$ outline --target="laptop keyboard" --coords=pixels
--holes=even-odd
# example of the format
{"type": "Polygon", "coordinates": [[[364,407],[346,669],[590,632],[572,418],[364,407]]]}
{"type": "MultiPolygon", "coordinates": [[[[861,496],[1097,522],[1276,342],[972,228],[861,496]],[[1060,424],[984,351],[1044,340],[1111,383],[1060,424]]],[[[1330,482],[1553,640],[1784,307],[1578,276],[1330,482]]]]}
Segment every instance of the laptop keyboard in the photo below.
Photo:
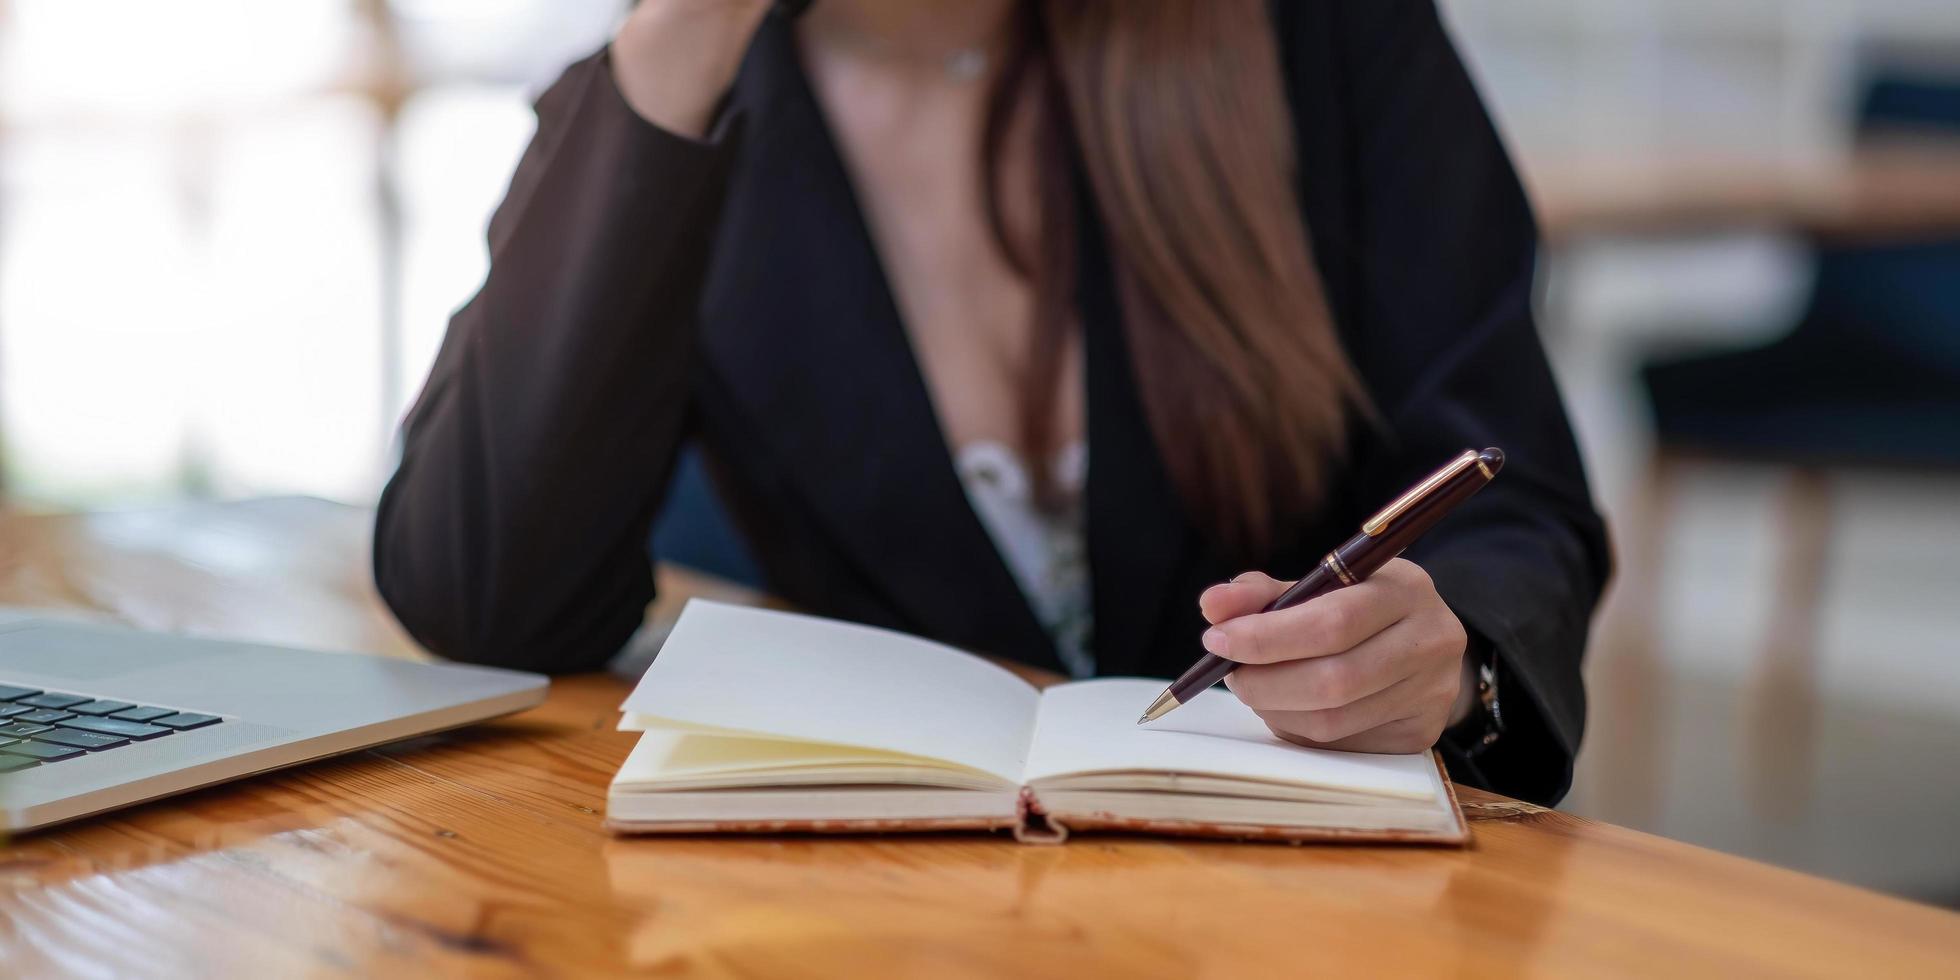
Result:
{"type": "Polygon", "coordinates": [[[0,683],[0,774],[20,771],[222,723],[222,717],[49,690],[0,683]]]}

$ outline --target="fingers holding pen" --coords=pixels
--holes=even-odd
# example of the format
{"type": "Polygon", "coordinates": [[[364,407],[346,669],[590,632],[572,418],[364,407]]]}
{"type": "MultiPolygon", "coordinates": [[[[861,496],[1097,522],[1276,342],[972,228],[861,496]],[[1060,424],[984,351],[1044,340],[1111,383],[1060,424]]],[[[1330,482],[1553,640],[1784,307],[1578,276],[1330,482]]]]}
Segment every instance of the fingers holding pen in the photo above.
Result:
{"type": "Polygon", "coordinates": [[[1424,637],[1421,625],[1404,621],[1390,626],[1352,649],[1326,656],[1244,664],[1227,677],[1227,685],[1246,705],[1260,711],[1325,711],[1355,704],[1392,688],[1415,673],[1416,662],[1424,655],[1424,637]]]}
{"type": "Polygon", "coordinates": [[[1199,596],[1199,607],[1207,622],[1214,624],[1257,613],[1281,595],[1293,582],[1274,579],[1262,572],[1250,571],[1241,574],[1227,582],[1212,586],[1199,596]]]}
{"type": "MultiPolygon", "coordinates": [[[[1360,751],[1414,751],[1432,744],[1450,720],[1463,683],[1467,632],[1420,568],[1398,558],[1385,564],[1374,577],[1288,609],[1252,613],[1220,620],[1203,636],[1207,650],[1240,664],[1225,679],[1232,692],[1284,738],[1305,745],[1360,751]]],[[[1224,595],[1208,595],[1207,613],[1249,605],[1258,598],[1230,595],[1242,586],[1229,584],[1224,595]]]]}
{"type": "Polygon", "coordinates": [[[1348,588],[1340,589],[1294,607],[1268,612],[1258,612],[1288,584],[1280,582],[1262,602],[1252,603],[1267,591],[1261,583],[1231,583],[1208,590],[1204,597],[1227,591],[1208,605],[1201,599],[1201,607],[1214,625],[1200,639],[1207,652],[1245,664],[1260,664],[1329,656],[1349,650],[1397,622],[1404,615],[1405,605],[1397,600],[1400,587],[1395,581],[1372,579],[1348,588]],[[1227,617],[1212,618],[1213,609],[1239,609],[1248,606],[1250,611],[1227,617]]]}

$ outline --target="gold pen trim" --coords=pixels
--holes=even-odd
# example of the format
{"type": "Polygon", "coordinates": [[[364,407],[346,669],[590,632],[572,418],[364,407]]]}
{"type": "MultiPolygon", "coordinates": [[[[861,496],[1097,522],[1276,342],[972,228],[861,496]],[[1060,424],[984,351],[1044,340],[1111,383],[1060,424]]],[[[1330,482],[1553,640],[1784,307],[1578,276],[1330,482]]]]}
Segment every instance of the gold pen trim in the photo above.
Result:
{"type": "Polygon", "coordinates": [[[1483,465],[1478,453],[1474,450],[1466,450],[1444,467],[1388,505],[1362,526],[1362,532],[1370,536],[1378,536],[1386,531],[1389,524],[1425,498],[1443,484],[1459,475],[1473,465],[1479,466],[1487,477],[1494,477],[1488,467],[1483,465]]]}
{"type": "Polygon", "coordinates": [[[1344,586],[1352,586],[1356,584],[1356,580],[1340,558],[1334,553],[1329,553],[1322,559],[1322,564],[1330,570],[1344,586]]]}
{"type": "Polygon", "coordinates": [[[1157,697],[1138,720],[1137,724],[1142,725],[1153,721],[1182,705],[1168,688],[1157,697]]]}

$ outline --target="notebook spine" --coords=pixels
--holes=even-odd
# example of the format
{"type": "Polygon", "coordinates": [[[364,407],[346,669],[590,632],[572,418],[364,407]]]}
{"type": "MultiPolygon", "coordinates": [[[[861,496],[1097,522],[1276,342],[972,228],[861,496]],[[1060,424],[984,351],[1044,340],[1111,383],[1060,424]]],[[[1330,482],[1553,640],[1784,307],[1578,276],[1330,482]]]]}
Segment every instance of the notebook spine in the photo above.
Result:
{"type": "Polygon", "coordinates": [[[1064,843],[1068,836],[1068,829],[1063,825],[1050,819],[1032,789],[1023,787],[1017,799],[1016,820],[1013,826],[1013,833],[1017,842],[1025,844],[1055,845],[1064,843]]]}

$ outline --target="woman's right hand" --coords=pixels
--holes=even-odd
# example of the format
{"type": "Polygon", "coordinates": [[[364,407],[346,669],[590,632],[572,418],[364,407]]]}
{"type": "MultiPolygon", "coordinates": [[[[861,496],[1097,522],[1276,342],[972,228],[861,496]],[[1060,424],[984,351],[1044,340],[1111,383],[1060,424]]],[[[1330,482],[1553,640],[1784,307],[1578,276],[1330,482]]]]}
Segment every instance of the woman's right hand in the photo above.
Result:
{"type": "Polygon", "coordinates": [[[701,138],[712,123],[715,109],[732,82],[754,32],[771,5],[771,0],[640,0],[610,45],[614,80],[628,104],[647,121],[684,137],[701,138]]]}

